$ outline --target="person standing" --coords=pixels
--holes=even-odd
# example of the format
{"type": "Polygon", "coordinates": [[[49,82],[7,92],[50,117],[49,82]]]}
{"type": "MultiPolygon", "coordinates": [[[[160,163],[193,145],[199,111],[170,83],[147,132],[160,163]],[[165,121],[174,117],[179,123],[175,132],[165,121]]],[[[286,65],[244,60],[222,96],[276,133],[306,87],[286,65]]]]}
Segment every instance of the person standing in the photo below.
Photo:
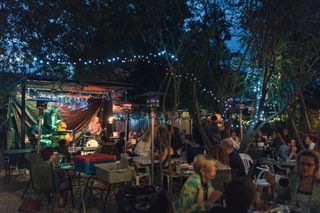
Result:
{"type": "Polygon", "coordinates": [[[211,141],[212,145],[219,145],[221,140],[221,134],[223,130],[224,132],[224,128],[221,117],[219,114],[214,114],[207,119],[207,123],[203,123],[205,124],[205,130],[207,134],[210,141],[211,141]]]}
{"type": "Polygon", "coordinates": [[[44,121],[43,126],[44,134],[50,134],[56,131],[57,130],[57,126],[58,122],[62,121],[62,117],[58,114],[58,108],[56,106],[52,106],[51,111],[44,114],[44,121]]]}

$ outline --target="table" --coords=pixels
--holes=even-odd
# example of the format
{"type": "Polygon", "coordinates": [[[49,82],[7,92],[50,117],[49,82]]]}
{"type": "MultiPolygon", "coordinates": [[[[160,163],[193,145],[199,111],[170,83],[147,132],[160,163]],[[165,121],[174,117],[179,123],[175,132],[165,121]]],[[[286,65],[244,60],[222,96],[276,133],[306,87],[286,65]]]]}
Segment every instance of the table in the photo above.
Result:
{"type": "Polygon", "coordinates": [[[4,150],[3,153],[4,155],[8,155],[21,154],[31,153],[33,149],[6,149],[8,150],[4,150]]]}

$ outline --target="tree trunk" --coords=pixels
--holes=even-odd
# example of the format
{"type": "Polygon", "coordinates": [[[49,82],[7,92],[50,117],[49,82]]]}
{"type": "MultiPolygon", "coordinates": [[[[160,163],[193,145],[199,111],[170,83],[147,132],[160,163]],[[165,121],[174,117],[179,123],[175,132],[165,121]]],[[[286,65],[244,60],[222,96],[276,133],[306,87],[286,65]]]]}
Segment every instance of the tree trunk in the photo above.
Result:
{"type": "Polygon", "coordinates": [[[194,123],[199,131],[200,134],[207,149],[208,150],[210,150],[212,146],[212,145],[205,131],[202,126],[200,111],[200,109],[197,94],[196,85],[194,84],[193,83],[191,91],[192,101],[193,115],[194,123]]]}
{"type": "Polygon", "coordinates": [[[303,109],[303,112],[306,124],[307,130],[308,133],[310,134],[312,130],[311,129],[310,121],[309,118],[307,109],[303,94],[301,93],[303,92],[299,91],[299,94],[303,109]]]}
{"type": "Polygon", "coordinates": [[[172,170],[171,157],[170,152],[172,143],[172,139],[173,125],[171,125],[168,133],[168,147],[167,145],[168,151],[168,163],[169,177],[168,194],[168,199],[169,201],[172,200],[172,170]]]}
{"type": "Polygon", "coordinates": [[[247,153],[249,149],[252,142],[253,137],[254,139],[255,134],[256,130],[255,132],[255,127],[253,126],[249,128],[248,128],[246,132],[246,133],[241,141],[240,148],[240,152],[245,153],[247,153]]]}
{"type": "Polygon", "coordinates": [[[294,120],[291,118],[290,119],[290,120],[292,127],[294,131],[295,136],[296,134],[297,142],[301,148],[305,148],[305,147],[299,135],[299,133],[295,124],[294,120]]]}
{"type": "Polygon", "coordinates": [[[26,98],[25,100],[26,92],[26,83],[25,78],[22,82],[21,89],[21,148],[25,148],[25,139],[26,115],[26,98]]]}

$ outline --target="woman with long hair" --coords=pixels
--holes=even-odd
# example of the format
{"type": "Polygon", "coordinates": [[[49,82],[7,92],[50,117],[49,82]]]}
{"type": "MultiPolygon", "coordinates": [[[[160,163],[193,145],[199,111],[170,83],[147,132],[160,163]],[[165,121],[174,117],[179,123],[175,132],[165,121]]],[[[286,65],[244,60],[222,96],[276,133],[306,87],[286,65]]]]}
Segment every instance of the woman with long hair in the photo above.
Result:
{"type": "MultiPolygon", "coordinates": [[[[310,213],[314,213],[319,212],[320,206],[320,187],[319,164],[319,155],[313,151],[307,150],[303,150],[298,154],[296,162],[296,166],[294,174],[289,177],[283,181],[279,181],[280,186],[277,186],[276,189],[278,191],[279,195],[290,200],[292,204],[297,206],[310,213]]],[[[275,180],[270,174],[266,176],[267,181],[271,183],[275,187],[275,180]]]]}

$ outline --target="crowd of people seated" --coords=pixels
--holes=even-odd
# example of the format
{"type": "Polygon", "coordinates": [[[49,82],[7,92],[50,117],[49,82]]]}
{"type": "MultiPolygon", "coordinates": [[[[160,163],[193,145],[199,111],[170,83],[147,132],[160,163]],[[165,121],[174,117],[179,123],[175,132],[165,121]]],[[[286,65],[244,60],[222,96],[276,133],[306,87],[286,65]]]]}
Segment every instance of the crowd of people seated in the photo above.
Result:
{"type": "MultiPolygon", "coordinates": [[[[168,146],[166,131],[162,128],[157,129],[154,140],[155,146],[155,156],[165,162],[169,155],[173,158],[185,158],[188,163],[193,165],[194,172],[185,182],[179,195],[178,199],[174,201],[174,210],[177,212],[196,212],[229,213],[233,212],[244,213],[250,212],[257,198],[256,189],[250,176],[247,176],[241,155],[241,137],[236,130],[231,130],[229,136],[222,135],[224,128],[215,116],[212,116],[203,123],[204,131],[208,138],[209,146],[203,141],[202,136],[197,128],[193,129],[192,134],[188,134],[185,130],[180,132],[178,128],[173,127],[172,136],[171,147],[168,146]],[[231,171],[231,181],[225,186],[223,192],[214,188],[212,182],[220,171],[231,171]]],[[[265,178],[277,194],[281,201],[288,200],[295,205],[305,208],[307,206],[311,213],[315,212],[319,209],[320,197],[320,181],[319,164],[320,144],[313,135],[304,135],[303,145],[298,138],[293,137],[285,127],[273,132],[269,137],[265,136],[262,130],[256,131],[256,136],[252,138],[251,144],[251,148],[259,148],[263,147],[263,151],[274,150],[274,155],[276,160],[295,160],[296,166],[292,173],[289,173],[277,182],[273,173],[267,173],[265,178]]],[[[142,130],[138,133],[128,132],[128,140],[125,139],[125,132],[120,132],[119,137],[115,143],[116,154],[119,160],[121,153],[127,153],[132,156],[151,157],[151,130],[142,130]],[[127,147],[132,140],[137,142],[131,146],[132,151],[125,150],[125,142],[127,141],[127,147]]],[[[59,147],[55,150],[65,156],[66,161],[71,160],[64,140],[59,140],[59,147]]],[[[43,160],[49,163],[53,161],[53,152],[52,148],[48,147],[42,150],[42,156],[43,160]]],[[[59,168],[55,168],[56,182],[60,184],[63,179],[63,174],[59,172],[59,168]]],[[[64,196],[62,187],[61,192],[61,199],[64,196]]]]}

